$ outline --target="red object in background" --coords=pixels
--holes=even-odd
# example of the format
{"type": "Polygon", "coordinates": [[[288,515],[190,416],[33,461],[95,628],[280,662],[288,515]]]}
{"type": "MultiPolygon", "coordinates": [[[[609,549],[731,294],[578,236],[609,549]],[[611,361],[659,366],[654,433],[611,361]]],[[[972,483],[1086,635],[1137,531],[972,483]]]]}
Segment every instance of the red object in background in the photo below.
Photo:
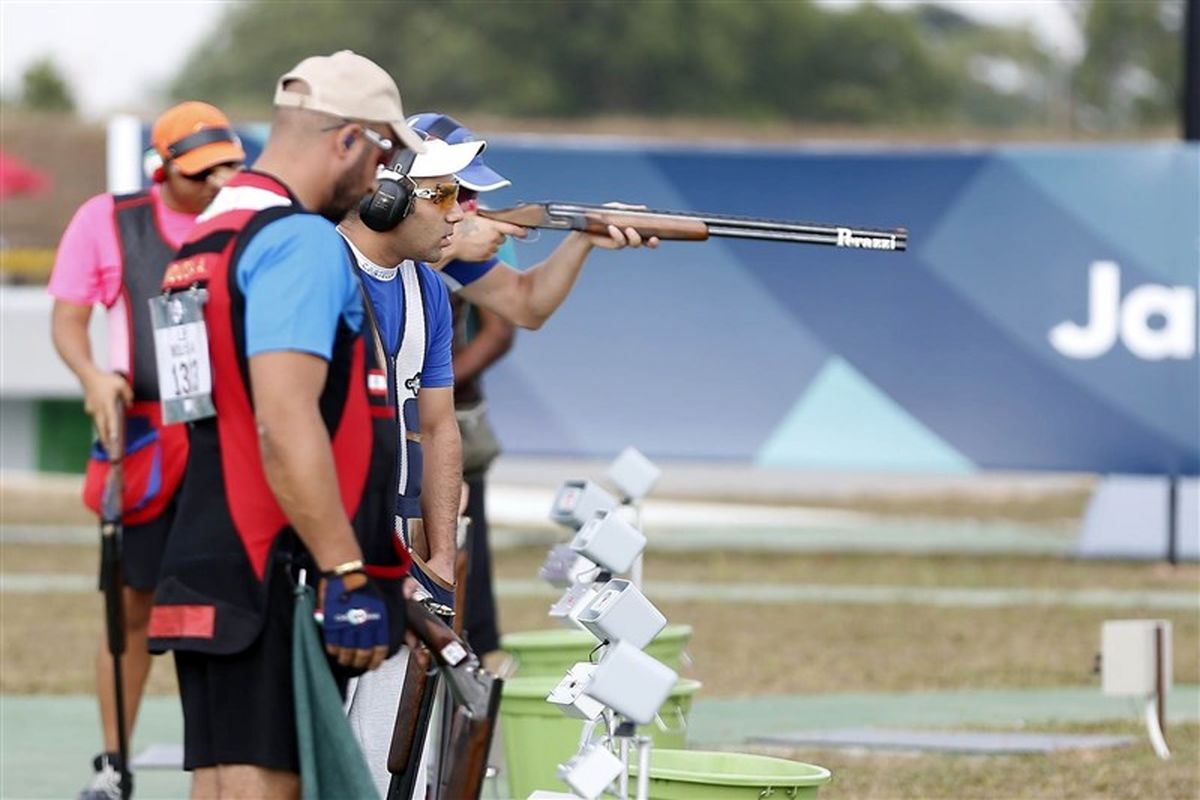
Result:
{"type": "Polygon", "coordinates": [[[37,195],[50,188],[52,181],[48,175],[30,166],[19,159],[0,151],[0,199],[6,199],[13,196],[22,195],[37,195]]]}

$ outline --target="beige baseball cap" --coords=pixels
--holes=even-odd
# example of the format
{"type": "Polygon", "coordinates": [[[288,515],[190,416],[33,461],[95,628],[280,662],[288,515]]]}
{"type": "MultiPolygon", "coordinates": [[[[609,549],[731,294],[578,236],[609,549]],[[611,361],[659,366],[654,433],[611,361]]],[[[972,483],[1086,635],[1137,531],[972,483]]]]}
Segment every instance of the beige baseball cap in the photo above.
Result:
{"type": "Polygon", "coordinates": [[[279,79],[274,99],[274,105],[313,110],[348,119],[388,124],[403,144],[418,153],[425,153],[425,142],[406,123],[398,87],[390,75],[373,61],[349,50],[342,50],[331,55],[308,57],[279,79]],[[285,89],[286,84],[292,81],[304,82],[308,93],[285,89]]]}

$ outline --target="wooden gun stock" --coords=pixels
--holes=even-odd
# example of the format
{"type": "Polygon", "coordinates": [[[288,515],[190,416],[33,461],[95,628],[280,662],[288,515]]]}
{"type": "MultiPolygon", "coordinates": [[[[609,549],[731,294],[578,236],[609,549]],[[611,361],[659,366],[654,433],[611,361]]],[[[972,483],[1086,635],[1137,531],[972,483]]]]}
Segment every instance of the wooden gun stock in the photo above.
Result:
{"type": "Polygon", "coordinates": [[[656,236],[661,239],[702,241],[709,238],[708,226],[701,219],[681,214],[645,211],[624,208],[560,203],[543,204],[521,204],[513,208],[496,210],[480,209],[477,213],[482,216],[526,227],[578,230],[596,234],[607,235],[609,224],[622,228],[634,228],[645,238],[656,236]]]}
{"type": "Polygon", "coordinates": [[[114,405],[114,416],[118,421],[116,437],[114,441],[107,443],[101,433],[101,443],[108,453],[110,467],[105,482],[101,498],[100,519],[102,527],[102,535],[109,536],[118,533],[123,519],[123,495],[124,487],[123,462],[125,447],[125,406],[121,400],[117,399],[114,405]]]}
{"type": "Polygon", "coordinates": [[[634,228],[643,238],[656,237],[663,240],[703,241],[709,238],[708,226],[700,219],[645,212],[630,211],[613,209],[609,210],[588,212],[583,214],[583,230],[589,233],[607,235],[609,225],[615,226],[621,229],[634,228]]]}
{"type": "Polygon", "coordinates": [[[388,758],[388,770],[396,776],[410,772],[415,776],[420,757],[423,724],[428,718],[427,708],[431,708],[433,676],[429,673],[433,658],[427,649],[420,648],[409,651],[409,657],[399,701],[388,758]]]}
{"type": "Polygon", "coordinates": [[[447,707],[448,741],[441,764],[436,797],[440,800],[471,800],[480,796],[487,766],[486,762],[499,705],[502,682],[480,669],[478,660],[451,628],[419,601],[409,598],[405,600],[408,627],[426,645],[428,661],[418,667],[411,655],[393,735],[392,748],[389,752],[388,767],[394,776],[387,794],[390,800],[410,797],[428,726],[428,716],[423,716],[422,702],[432,703],[436,682],[428,677],[428,664],[436,661],[454,702],[447,707]]]}
{"type": "Polygon", "coordinates": [[[471,538],[473,534],[473,525],[470,518],[464,517],[459,520],[460,529],[458,537],[455,561],[455,616],[453,622],[453,631],[462,638],[466,619],[468,599],[468,586],[471,570],[471,538]]]}

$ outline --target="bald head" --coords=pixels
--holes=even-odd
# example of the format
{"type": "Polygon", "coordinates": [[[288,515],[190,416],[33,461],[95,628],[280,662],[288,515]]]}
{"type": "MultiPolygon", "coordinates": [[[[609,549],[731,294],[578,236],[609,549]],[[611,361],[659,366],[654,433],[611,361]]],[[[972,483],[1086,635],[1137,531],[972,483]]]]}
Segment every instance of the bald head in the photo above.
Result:
{"type": "Polygon", "coordinates": [[[323,135],[344,121],[326,113],[307,109],[276,106],[273,110],[270,134],[271,139],[278,137],[291,140],[311,140],[323,135]]]}

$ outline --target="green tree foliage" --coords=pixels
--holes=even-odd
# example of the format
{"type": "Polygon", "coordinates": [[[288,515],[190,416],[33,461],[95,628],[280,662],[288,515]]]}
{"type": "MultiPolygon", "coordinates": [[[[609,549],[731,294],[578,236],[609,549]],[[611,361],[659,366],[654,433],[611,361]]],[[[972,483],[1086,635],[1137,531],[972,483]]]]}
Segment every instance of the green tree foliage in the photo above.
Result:
{"type": "Polygon", "coordinates": [[[1074,86],[1080,106],[1080,121],[1085,127],[1118,130],[1129,130],[1145,124],[1160,124],[1178,116],[1181,99],[1183,70],[1182,29],[1184,14],[1184,0],[1091,0],[1080,6],[1086,53],[1074,74],[1074,86]]]}
{"type": "Polygon", "coordinates": [[[175,98],[201,98],[233,108],[265,110],[277,76],[306,56],[348,47],[372,58],[398,78],[408,109],[441,108],[506,116],[576,118],[601,115],[690,116],[744,120],[787,120],[874,125],[959,123],[996,126],[1041,125],[1055,120],[1054,107],[1065,105],[1066,67],[1053,61],[1028,31],[982,25],[945,6],[880,7],[869,3],[834,6],[803,0],[411,0],[404,2],[337,0],[297,3],[274,0],[251,0],[231,7],[213,34],[194,51],[170,88],[175,98]]]}
{"type": "Polygon", "coordinates": [[[31,110],[57,112],[74,112],[75,103],[71,89],[55,63],[47,56],[36,61],[27,68],[22,77],[22,90],[21,101],[23,106],[31,110]]]}

